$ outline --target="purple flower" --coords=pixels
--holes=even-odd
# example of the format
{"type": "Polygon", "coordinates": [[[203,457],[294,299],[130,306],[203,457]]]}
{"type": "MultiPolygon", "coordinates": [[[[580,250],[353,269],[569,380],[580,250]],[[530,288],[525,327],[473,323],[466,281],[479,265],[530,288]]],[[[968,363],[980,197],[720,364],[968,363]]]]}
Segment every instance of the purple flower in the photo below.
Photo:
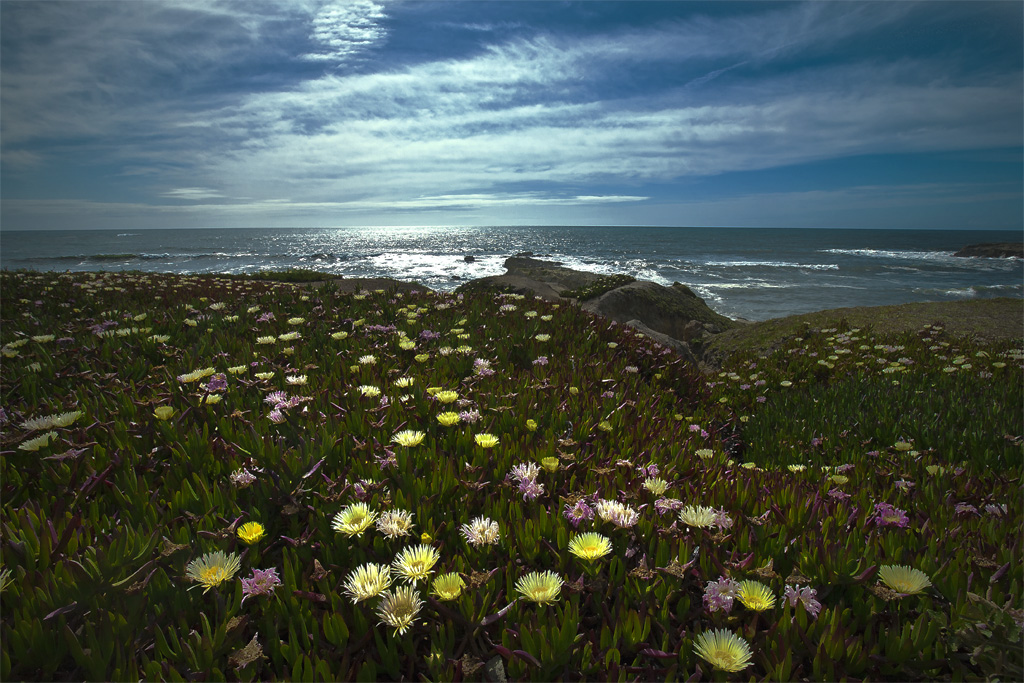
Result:
{"type": "Polygon", "coordinates": [[[285,416],[278,408],[274,408],[268,415],[268,419],[275,424],[279,424],[285,421],[285,416]]]}
{"type": "Polygon", "coordinates": [[[478,421],[481,417],[479,411],[475,410],[471,410],[465,411],[459,413],[460,421],[468,423],[474,423],[478,421]]]}
{"type": "Polygon", "coordinates": [[[684,505],[683,501],[673,498],[661,498],[656,500],[654,504],[655,508],[659,515],[665,514],[668,512],[675,511],[681,509],[684,505]]]}
{"type": "Polygon", "coordinates": [[[264,402],[273,406],[276,408],[288,403],[288,396],[286,392],[280,391],[275,391],[270,393],[264,398],[264,402]]]}
{"type": "Polygon", "coordinates": [[[898,488],[903,491],[907,491],[915,485],[914,482],[902,479],[897,481],[894,485],[898,488]]]}
{"type": "Polygon", "coordinates": [[[614,392],[609,390],[601,394],[602,399],[603,398],[612,398],[616,397],[614,392]]]}
{"type": "Polygon", "coordinates": [[[429,341],[434,340],[440,338],[441,334],[428,329],[424,329],[419,333],[419,338],[424,341],[429,341]]]}
{"type": "Polygon", "coordinates": [[[762,395],[760,395],[756,397],[756,402],[759,403],[765,403],[767,399],[766,400],[766,396],[762,395]]]}
{"type": "Polygon", "coordinates": [[[533,479],[523,479],[519,485],[519,490],[523,495],[524,500],[534,500],[544,493],[544,486],[533,479]]]}
{"type": "Polygon", "coordinates": [[[845,500],[850,498],[850,495],[837,488],[833,488],[828,491],[828,495],[834,499],[841,500],[845,500]]]}
{"type": "Polygon", "coordinates": [[[707,609],[712,612],[719,611],[730,612],[735,598],[739,595],[739,584],[735,581],[727,577],[723,577],[716,581],[707,583],[703,598],[704,604],[707,609]]]}
{"type": "Polygon", "coordinates": [[[383,455],[374,455],[375,463],[382,469],[388,469],[389,467],[397,465],[397,459],[394,452],[385,446],[383,455]]]}
{"type": "Polygon", "coordinates": [[[594,519],[594,511],[587,505],[585,501],[580,500],[574,506],[565,505],[564,515],[571,524],[576,528],[582,521],[594,519]]]}
{"type": "Polygon", "coordinates": [[[275,587],[283,584],[275,568],[264,570],[254,568],[252,577],[246,578],[242,578],[243,592],[242,602],[249,597],[257,595],[271,595],[275,587]]]}
{"type": "Polygon", "coordinates": [[[230,475],[230,479],[235,486],[242,489],[247,487],[256,481],[256,477],[246,469],[242,467],[242,469],[237,470],[230,475]]]}
{"type": "Polygon", "coordinates": [[[724,508],[716,511],[712,525],[722,530],[728,529],[732,527],[735,521],[725,512],[724,508]]]}
{"type": "Polygon", "coordinates": [[[545,356],[538,356],[533,362],[534,365],[546,366],[548,363],[548,358],[545,356]]]}
{"type": "Polygon", "coordinates": [[[955,514],[959,515],[976,514],[978,513],[977,508],[973,505],[966,503],[957,503],[955,506],[955,514]]]}
{"type": "Polygon", "coordinates": [[[228,387],[226,375],[222,373],[214,374],[205,386],[206,392],[218,392],[225,391],[228,387]]]}
{"type": "Polygon", "coordinates": [[[694,432],[700,432],[701,430],[700,426],[696,424],[690,424],[688,427],[689,431],[694,432]]]}
{"type": "Polygon", "coordinates": [[[266,322],[274,320],[276,318],[272,312],[266,312],[257,318],[257,322],[266,322]]]}
{"type": "Polygon", "coordinates": [[[810,587],[791,586],[787,585],[784,593],[784,597],[789,603],[790,607],[796,607],[798,601],[802,602],[807,612],[815,619],[818,615],[822,606],[816,599],[816,590],[810,587]]]}
{"type": "Polygon", "coordinates": [[[999,505],[991,504],[985,504],[984,509],[989,515],[998,516],[1002,516],[1007,513],[1007,508],[1006,504],[999,505]]]}
{"type": "Polygon", "coordinates": [[[884,503],[876,503],[874,511],[874,521],[877,526],[895,526],[901,528],[907,528],[909,520],[906,512],[891,505],[892,504],[884,503]]]}

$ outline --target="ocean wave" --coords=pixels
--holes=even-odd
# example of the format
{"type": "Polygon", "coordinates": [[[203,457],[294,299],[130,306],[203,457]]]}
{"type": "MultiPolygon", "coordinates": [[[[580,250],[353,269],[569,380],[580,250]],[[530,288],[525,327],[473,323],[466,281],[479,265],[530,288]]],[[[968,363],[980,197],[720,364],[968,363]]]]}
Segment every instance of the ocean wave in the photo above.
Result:
{"type": "Polygon", "coordinates": [[[708,261],[702,265],[713,267],[738,268],[775,267],[779,268],[790,268],[812,270],[839,270],[839,264],[805,264],[793,262],[781,261],[728,260],[730,261],[708,261]]]}
{"type": "Polygon", "coordinates": [[[927,251],[872,249],[868,248],[852,249],[845,249],[833,248],[831,249],[819,249],[817,253],[824,253],[849,256],[861,256],[873,258],[880,258],[914,260],[945,260],[953,257],[953,251],[927,251]]]}
{"type": "Polygon", "coordinates": [[[1002,284],[998,285],[972,285],[965,287],[941,288],[913,288],[915,293],[931,296],[937,295],[961,298],[992,298],[1006,296],[1013,297],[1015,291],[1018,297],[1024,295],[1024,284],[1002,284]]]}

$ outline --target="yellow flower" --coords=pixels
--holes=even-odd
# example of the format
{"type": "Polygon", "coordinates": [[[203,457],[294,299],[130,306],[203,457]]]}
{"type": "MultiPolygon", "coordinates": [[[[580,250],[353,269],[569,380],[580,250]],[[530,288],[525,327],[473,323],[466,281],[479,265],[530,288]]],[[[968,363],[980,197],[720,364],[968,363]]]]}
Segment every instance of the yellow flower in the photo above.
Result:
{"type": "Polygon", "coordinates": [[[550,335],[548,334],[538,334],[534,336],[536,340],[541,342],[545,342],[550,340],[550,335]]]}
{"type": "Polygon", "coordinates": [[[494,435],[487,433],[482,433],[474,436],[475,443],[483,448],[487,449],[492,448],[499,444],[499,439],[494,435]]]}
{"type": "Polygon", "coordinates": [[[354,603],[374,597],[391,586],[390,566],[368,563],[359,567],[350,574],[344,585],[344,592],[348,594],[354,603]]]}
{"type": "Polygon", "coordinates": [[[416,380],[413,377],[403,376],[393,382],[393,385],[399,388],[407,388],[413,386],[416,380]]]}
{"type": "Polygon", "coordinates": [[[446,404],[451,403],[457,400],[458,396],[457,392],[450,390],[443,390],[445,391],[440,391],[435,394],[435,398],[440,402],[446,404]]]}
{"type": "Polygon", "coordinates": [[[654,495],[659,496],[663,494],[667,489],[668,485],[666,481],[660,478],[647,478],[643,483],[644,488],[654,495]]]}
{"type": "Polygon", "coordinates": [[[679,520],[688,526],[700,528],[707,528],[713,525],[716,514],[715,509],[711,507],[690,505],[683,508],[679,513],[679,520]]]}
{"type": "Polygon", "coordinates": [[[377,614],[381,619],[381,624],[387,624],[395,629],[395,635],[401,635],[407,630],[421,609],[423,604],[412,587],[402,586],[397,588],[393,592],[385,593],[377,609],[377,614]]]}
{"type": "Polygon", "coordinates": [[[391,440],[401,446],[408,447],[414,447],[421,444],[424,440],[425,436],[424,432],[412,430],[404,430],[395,434],[391,440]]]}
{"type": "Polygon", "coordinates": [[[212,375],[215,373],[215,369],[211,367],[197,370],[181,375],[177,377],[178,381],[185,383],[192,383],[204,378],[212,375]]]}
{"type": "Polygon", "coordinates": [[[459,414],[454,412],[445,412],[438,414],[436,418],[439,423],[444,426],[452,426],[459,422],[460,420],[459,414]]]}
{"type": "Polygon", "coordinates": [[[527,429],[532,432],[537,431],[538,425],[536,421],[532,419],[527,419],[525,424],[527,429]]]}
{"type": "Polygon", "coordinates": [[[416,345],[414,341],[403,341],[399,343],[399,347],[403,350],[409,351],[415,349],[416,345]]]}
{"type": "Polygon", "coordinates": [[[247,370],[247,366],[243,365],[235,366],[227,368],[228,373],[237,375],[238,374],[244,374],[247,370]]]}
{"type": "Polygon", "coordinates": [[[231,579],[240,568],[240,559],[235,553],[227,554],[222,551],[215,551],[189,563],[186,569],[186,573],[189,578],[205,586],[204,593],[211,588],[231,579]]]}
{"type": "Polygon", "coordinates": [[[371,385],[361,385],[357,388],[364,397],[374,398],[380,396],[381,391],[378,387],[371,385]]]}
{"type": "Polygon", "coordinates": [[[373,523],[377,513],[370,511],[366,503],[356,503],[345,508],[334,517],[332,524],[333,529],[350,537],[359,536],[373,523]]]}
{"type": "Polygon", "coordinates": [[[879,578],[886,586],[898,593],[906,595],[920,594],[926,588],[932,585],[927,575],[922,571],[906,566],[895,566],[887,565],[879,568],[879,578]]]}
{"type": "Polygon", "coordinates": [[[434,548],[427,545],[419,545],[405,548],[395,559],[392,564],[393,570],[415,585],[417,581],[426,579],[439,559],[439,552],[434,548]]]}
{"type": "Polygon", "coordinates": [[[834,474],[830,476],[831,481],[838,485],[843,485],[849,482],[849,478],[844,475],[838,474],[834,474]]]}
{"type": "Polygon", "coordinates": [[[541,604],[551,603],[558,599],[563,580],[555,573],[551,571],[532,572],[519,579],[514,588],[528,600],[541,604]]]}
{"type": "Polygon", "coordinates": [[[415,362],[423,363],[429,360],[429,354],[423,353],[425,354],[417,354],[414,358],[415,362]]]}
{"type": "Polygon", "coordinates": [[[608,432],[612,432],[613,428],[610,422],[606,420],[602,420],[597,424],[597,428],[603,431],[608,432]]]}
{"type": "Polygon", "coordinates": [[[274,377],[275,372],[271,371],[269,372],[261,372],[255,373],[255,377],[261,380],[268,380],[274,377]]]}
{"type": "Polygon", "coordinates": [[[569,551],[578,558],[591,562],[607,555],[612,551],[612,544],[608,538],[598,533],[593,532],[589,532],[573,536],[569,543],[569,551]]]}
{"type": "Polygon", "coordinates": [[[262,539],[265,535],[265,528],[258,522],[253,521],[243,524],[237,531],[238,538],[248,545],[252,545],[262,539]]]}
{"type": "Polygon", "coordinates": [[[461,594],[462,589],[465,587],[465,583],[458,573],[453,572],[437,576],[432,583],[431,593],[443,601],[453,600],[458,598],[461,594]]]}
{"type": "Polygon", "coordinates": [[[737,597],[744,606],[755,611],[763,611],[775,607],[776,599],[769,587],[755,581],[746,580],[739,583],[739,591],[737,597]]]}
{"type": "Polygon", "coordinates": [[[550,456],[542,458],[541,463],[542,467],[546,470],[550,472],[556,472],[559,467],[559,461],[557,457],[550,456]]]}
{"type": "Polygon", "coordinates": [[[307,385],[307,375],[290,375],[285,377],[286,382],[291,385],[307,385]]]}
{"type": "Polygon", "coordinates": [[[412,521],[413,513],[403,510],[395,510],[382,513],[376,523],[377,529],[382,533],[389,538],[395,538],[401,536],[409,536],[412,525],[412,521]]]}
{"type": "Polygon", "coordinates": [[[349,336],[347,331],[339,331],[331,334],[331,337],[335,340],[344,340],[349,336]]]}
{"type": "Polygon", "coordinates": [[[696,654],[711,664],[714,668],[728,672],[738,672],[750,665],[752,654],[750,647],[744,639],[725,629],[701,633],[694,646],[696,654]]]}
{"type": "Polygon", "coordinates": [[[41,448],[48,446],[51,441],[55,440],[59,437],[56,432],[50,431],[20,444],[18,448],[25,451],[36,452],[41,448]]]}

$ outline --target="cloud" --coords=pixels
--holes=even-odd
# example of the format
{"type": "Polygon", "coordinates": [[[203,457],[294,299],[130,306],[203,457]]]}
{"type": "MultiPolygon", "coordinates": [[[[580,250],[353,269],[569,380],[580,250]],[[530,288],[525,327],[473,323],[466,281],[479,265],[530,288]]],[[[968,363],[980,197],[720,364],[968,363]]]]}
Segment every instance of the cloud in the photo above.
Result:
{"type": "Polygon", "coordinates": [[[198,201],[206,199],[223,198],[223,194],[217,191],[206,188],[192,187],[188,188],[179,188],[170,190],[160,193],[160,196],[175,199],[179,199],[191,201],[198,201]]]}
{"type": "Polygon", "coordinates": [[[383,42],[387,33],[380,22],[387,17],[382,6],[370,0],[342,0],[344,1],[331,3],[320,9],[312,21],[312,32],[311,37],[321,45],[321,50],[304,54],[303,59],[315,61],[341,62],[359,53],[383,42]]]}

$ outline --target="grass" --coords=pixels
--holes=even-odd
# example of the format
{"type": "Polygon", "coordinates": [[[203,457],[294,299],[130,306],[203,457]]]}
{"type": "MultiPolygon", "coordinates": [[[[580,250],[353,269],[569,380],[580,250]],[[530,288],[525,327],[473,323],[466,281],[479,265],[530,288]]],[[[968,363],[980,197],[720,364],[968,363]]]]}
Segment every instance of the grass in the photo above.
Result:
{"type": "Polygon", "coordinates": [[[0,275],[0,409],[0,680],[370,680],[478,678],[499,666],[513,680],[728,678],[908,680],[1022,678],[1022,362],[1020,339],[964,338],[934,320],[900,329],[854,324],[809,326],[725,354],[715,375],[705,375],[641,335],[570,306],[496,293],[346,292],[333,282],[317,287],[209,276],[6,272],[0,275]],[[731,675],[703,644],[719,629],[750,647],[731,675]],[[921,590],[882,582],[914,569],[928,580],[921,590]],[[584,560],[575,535],[591,531],[584,560]]]}

